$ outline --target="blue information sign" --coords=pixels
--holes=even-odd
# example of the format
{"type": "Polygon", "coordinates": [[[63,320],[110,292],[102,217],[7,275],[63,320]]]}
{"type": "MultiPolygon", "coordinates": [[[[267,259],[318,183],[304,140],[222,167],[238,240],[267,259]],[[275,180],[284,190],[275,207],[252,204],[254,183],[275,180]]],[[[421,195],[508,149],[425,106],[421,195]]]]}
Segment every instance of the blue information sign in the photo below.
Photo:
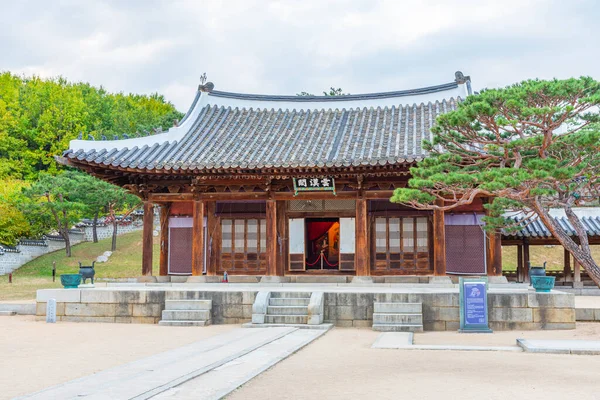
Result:
{"type": "Polygon", "coordinates": [[[487,295],[487,277],[474,279],[460,278],[459,284],[460,288],[460,332],[492,332],[489,327],[488,320],[487,295]]]}

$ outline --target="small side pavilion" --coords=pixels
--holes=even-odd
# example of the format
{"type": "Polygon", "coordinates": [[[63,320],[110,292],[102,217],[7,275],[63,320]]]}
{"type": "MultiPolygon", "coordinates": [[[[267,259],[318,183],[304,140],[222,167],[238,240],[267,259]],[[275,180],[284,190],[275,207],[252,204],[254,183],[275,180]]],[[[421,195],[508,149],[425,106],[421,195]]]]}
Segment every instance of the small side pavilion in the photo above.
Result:
{"type": "MultiPolygon", "coordinates": [[[[517,246],[517,269],[515,274],[505,271],[504,275],[519,282],[529,282],[528,267],[530,263],[530,246],[549,246],[562,245],[552,235],[545,225],[538,219],[524,222],[522,215],[509,218],[516,224],[524,225],[518,232],[502,234],[502,246],[517,246]]],[[[582,287],[586,276],[580,265],[573,259],[568,251],[564,249],[563,271],[547,271],[548,275],[556,276],[556,283],[576,287],[582,287]]],[[[574,210],[581,220],[587,232],[589,245],[600,245],[600,208],[582,208],[574,210]]],[[[561,210],[551,210],[553,217],[573,239],[577,237],[575,230],[561,210]]]]}

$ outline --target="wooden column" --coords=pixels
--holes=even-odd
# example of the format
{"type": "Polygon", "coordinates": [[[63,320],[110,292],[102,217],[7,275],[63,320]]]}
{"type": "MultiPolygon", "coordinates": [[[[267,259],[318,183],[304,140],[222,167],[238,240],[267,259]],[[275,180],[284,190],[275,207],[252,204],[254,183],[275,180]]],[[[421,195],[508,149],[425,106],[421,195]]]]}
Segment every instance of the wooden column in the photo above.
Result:
{"type": "Polygon", "coordinates": [[[574,276],[573,280],[574,284],[574,287],[581,287],[581,267],[578,261],[574,258],[573,260],[574,262],[574,276]]]}
{"type": "Polygon", "coordinates": [[[525,281],[525,274],[523,262],[523,246],[521,245],[517,245],[517,282],[521,283],[525,281]]]}
{"type": "Polygon", "coordinates": [[[500,233],[493,232],[495,233],[487,233],[487,274],[489,276],[502,276],[502,258],[501,237],[500,233]]]}
{"type": "Polygon", "coordinates": [[[145,200],[144,203],[143,229],[142,248],[142,275],[147,276],[152,276],[153,238],[153,204],[149,201],[145,200]]]}
{"type": "Polygon", "coordinates": [[[529,275],[530,257],[529,244],[526,242],[524,242],[523,247],[523,253],[524,273],[524,282],[528,283],[530,282],[529,275]]]}
{"type": "Polygon", "coordinates": [[[363,199],[357,199],[356,202],[355,236],[355,260],[356,276],[370,276],[369,259],[368,230],[367,205],[367,200],[363,199]]]}
{"type": "Polygon", "coordinates": [[[564,282],[570,282],[572,281],[571,272],[571,265],[570,260],[571,262],[571,256],[568,250],[564,249],[564,258],[563,256],[564,261],[563,266],[564,282]]]}
{"type": "Polygon", "coordinates": [[[193,212],[192,219],[193,217],[192,240],[192,276],[200,276],[203,274],[204,258],[204,202],[196,199],[193,203],[193,212]]]}
{"type": "Polygon", "coordinates": [[[276,201],[277,235],[277,265],[276,270],[277,276],[285,276],[285,267],[287,264],[287,255],[289,254],[287,233],[286,226],[286,201],[278,200],[280,201],[276,201]]]}
{"type": "Polygon", "coordinates": [[[169,249],[169,216],[171,204],[170,203],[166,203],[161,205],[160,218],[160,234],[160,249],[159,272],[160,276],[168,276],[169,249]]]}
{"type": "Polygon", "coordinates": [[[445,230],[445,215],[444,211],[438,210],[433,210],[433,256],[434,276],[446,276],[446,253],[445,230]]]}
{"type": "Polygon", "coordinates": [[[277,208],[276,201],[271,199],[266,201],[266,233],[267,237],[266,250],[267,272],[266,275],[271,276],[277,276],[278,271],[277,266],[277,224],[277,208]]]}
{"type": "Polygon", "coordinates": [[[221,229],[218,218],[216,214],[216,201],[206,201],[207,233],[208,246],[207,265],[207,275],[213,276],[216,275],[217,267],[220,257],[221,229]]]}

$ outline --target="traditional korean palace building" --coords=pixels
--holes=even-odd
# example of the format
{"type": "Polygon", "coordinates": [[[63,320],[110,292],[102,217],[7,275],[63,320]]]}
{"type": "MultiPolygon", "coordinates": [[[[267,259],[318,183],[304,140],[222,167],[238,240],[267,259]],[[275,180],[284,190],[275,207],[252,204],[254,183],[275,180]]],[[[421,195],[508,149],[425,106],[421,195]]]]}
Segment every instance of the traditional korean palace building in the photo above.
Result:
{"type": "Polygon", "coordinates": [[[479,199],[469,207],[449,213],[415,210],[389,201],[394,189],[408,185],[410,167],[427,156],[421,143],[432,136],[430,130],[438,115],[456,109],[458,103],[471,93],[470,78],[457,71],[454,81],[441,85],[409,90],[358,95],[328,96],[288,96],[242,94],[217,91],[212,83],[201,85],[189,111],[177,125],[166,132],[150,136],[108,141],[73,140],[62,161],[97,177],[128,189],[144,199],[143,274],[152,274],[152,211],[155,204],[161,205],[160,275],[255,275],[269,276],[273,282],[290,275],[346,275],[359,276],[476,274],[501,275],[500,235],[485,235],[481,226],[485,199],[479,199]]]}

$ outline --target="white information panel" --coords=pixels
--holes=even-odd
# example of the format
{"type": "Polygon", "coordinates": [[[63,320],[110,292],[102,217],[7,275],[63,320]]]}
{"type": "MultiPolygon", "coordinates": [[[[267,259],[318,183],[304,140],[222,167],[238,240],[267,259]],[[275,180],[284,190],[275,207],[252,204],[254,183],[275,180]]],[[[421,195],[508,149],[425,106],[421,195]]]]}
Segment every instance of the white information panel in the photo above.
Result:
{"type": "Polygon", "coordinates": [[[340,218],[340,253],[355,253],[355,218],[340,218]]]}
{"type": "Polygon", "coordinates": [[[304,219],[300,218],[301,219],[289,219],[289,250],[290,254],[304,254],[305,246],[305,226],[304,219]]]}

